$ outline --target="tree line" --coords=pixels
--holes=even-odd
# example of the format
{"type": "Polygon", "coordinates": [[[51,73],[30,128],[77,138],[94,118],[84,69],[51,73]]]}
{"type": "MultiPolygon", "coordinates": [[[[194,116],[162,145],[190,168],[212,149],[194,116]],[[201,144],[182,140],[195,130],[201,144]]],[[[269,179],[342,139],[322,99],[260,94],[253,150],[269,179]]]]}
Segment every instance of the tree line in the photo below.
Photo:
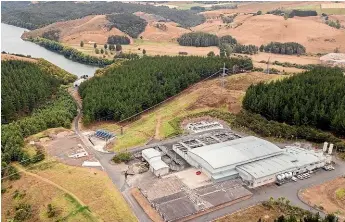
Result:
{"type": "Polygon", "coordinates": [[[2,81],[1,90],[1,101],[2,123],[8,123],[17,119],[22,116],[29,115],[33,110],[35,108],[44,103],[51,98],[53,94],[55,94],[61,84],[74,81],[77,77],[65,71],[54,66],[50,63],[44,60],[39,60],[35,63],[26,61],[16,60],[1,61],[2,68],[1,83],[2,81]]]}
{"type": "Polygon", "coordinates": [[[137,38],[138,37],[140,33],[144,31],[147,24],[148,24],[147,21],[133,14],[122,13],[120,14],[111,14],[106,16],[106,19],[111,23],[107,26],[109,30],[114,27],[129,35],[129,36],[133,38],[137,38]]]}
{"type": "Polygon", "coordinates": [[[61,88],[57,91],[54,99],[48,101],[38,108],[35,108],[30,116],[22,118],[18,120],[5,125],[2,125],[1,130],[2,139],[1,140],[2,162],[9,164],[12,161],[21,161],[28,157],[21,148],[24,146],[24,138],[40,132],[49,128],[60,127],[70,128],[72,120],[77,113],[77,107],[73,99],[65,89],[61,88]]]}
{"type": "Polygon", "coordinates": [[[26,39],[33,42],[47,49],[58,53],[64,55],[67,59],[89,65],[103,67],[112,63],[113,63],[113,60],[106,59],[88,55],[81,52],[76,49],[66,46],[65,46],[58,42],[43,38],[39,37],[35,37],[37,38],[32,38],[26,39]]]}
{"type": "Polygon", "coordinates": [[[108,37],[107,42],[108,44],[112,44],[114,45],[118,44],[122,45],[126,45],[130,44],[130,39],[126,36],[112,35],[108,37]]]}
{"type": "Polygon", "coordinates": [[[310,126],[325,130],[332,131],[340,135],[345,135],[345,79],[342,70],[338,68],[317,67],[302,74],[291,77],[287,79],[266,84],[262,83],[249,87],[243,101],[243,108],[262,115],[270,120],[274,120],[300,126],[310,126]]]}
{"type": "Polygon", "coordinates": [[[287,54],[289,55],[296,54],[300,55],[306,52],[306,48],[302,45],[298,43],[294,42],[288,42],[284,43],[276,42],[272,42],[266,45],[261,45],[259,49],[262,52],[268,52],[278,54],[287,54]]]}
{"type": "Polygon", "coordinates": [[[196,13],[191,10],[185,10],[171,9],[165,6],[158,6],[129,3],[117,2],[85,2],[82,4],[74,2],[63,2],[59,1],[51,2],[39,2],[35,3],[27,2],[12,2],[8,1],[1,4],[2,14],[2,22],[13,25],[29,29],[35,29],[40,28],[58,21],[65,21],[82,18],[89,15],[100,15],[118,13],[123,13],[132,14],[136,12],[143,12],[160,16],[166,19],[166,20],[175,22],[179,24],[183,27],[192,27],[200,24],[205,21],[205,17],[196,13]]]}
{"type": "Polygon", "coordinates": [[[80,95],[83,99],[83,112],[84,116],[83,120],[87,124],[94,121],[107,119],[110,120],[122,120],[148,108],[180,92],[192,84],[220,70],[224,63],[228,67],[232,67],[236,65],[245,70],[249,70],[253,68],[252,61],[248,58],[233,58],[229,59],[214,57],[180,56],[173,57],[165,56],[158,56],[152,57],[144,56],[143,58],[129,61],[125,61],[119,66],[113,67],[109,67],[102,76],[93,78],[88,81],[82,83],[79,88],[80,95]]]}
{"type": "Polygon", "coordinates": [[[236,39],[229,35],[223,36],[219,38],[219,37],[213,34],[200,32],[193,32],[189,33],[186,33],[180,36],[177,40],[180,45],[187,46],[205,47],[212,46],[218,46],[220,50],[220,55],[221,57],[228,56],[232,53],[254,54],[258,53],[259,48],[257,46],[253,45],[243,45],[238,43],[236,39]]]}
{"type": "Polygon", "coordinates": [[[281,16],[285,16],[287,18],[293,18],[294,16],[303,17],[313,16],[317,16],[317,12],[314,10],[288,10],[276,9],[274,10],[268,11],[267,14],[271,14],[281,16]]]}
{"type": "Polygon", "coordinates": [[[218,46],[219,44],[219,37],[213,34],[201,32],[192,32],[190,33],[186,33],[180,36],[177,40],[179,44],[179,45],[186,46],[204,47],[213,46],[218,46]]]}

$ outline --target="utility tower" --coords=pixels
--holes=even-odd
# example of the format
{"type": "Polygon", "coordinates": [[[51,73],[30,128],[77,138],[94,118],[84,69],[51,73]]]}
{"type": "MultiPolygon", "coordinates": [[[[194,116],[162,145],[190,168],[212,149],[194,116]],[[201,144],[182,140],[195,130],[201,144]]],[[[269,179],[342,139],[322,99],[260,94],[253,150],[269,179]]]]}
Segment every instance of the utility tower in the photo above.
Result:
{"type": "Polygon", "coordinates": [[[227,76],[226,71],[229,69],[225,68],[225,62],[223,68],[221,68],[222,71],[220,80],[221,82],[221,87],[224,88],[225,88],[226,79],[224,78],[227,76]]]}

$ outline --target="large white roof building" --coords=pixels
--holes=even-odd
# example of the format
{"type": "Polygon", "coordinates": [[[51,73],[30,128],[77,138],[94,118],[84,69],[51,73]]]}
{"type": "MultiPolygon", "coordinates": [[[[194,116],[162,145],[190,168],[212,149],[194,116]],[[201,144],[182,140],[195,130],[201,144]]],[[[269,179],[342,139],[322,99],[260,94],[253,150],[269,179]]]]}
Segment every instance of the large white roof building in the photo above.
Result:
{"type": "Polygon", "coordinates": [[[250,187],[260,186],[264,184],[274,182],[278,174],[290,172],[295,174],[305,172],[325,165],[326,159],[322,152],[318,152],[297,147],[291,147],[282,149],[270,142],[253,136],[250,136],[210,145],[203,144],[195,149],[183,142],[173,145],[173,150],[183,158],[191,165],[202,170],[205,173],[214,181],[220,181],[240,176],[250,187]]]}

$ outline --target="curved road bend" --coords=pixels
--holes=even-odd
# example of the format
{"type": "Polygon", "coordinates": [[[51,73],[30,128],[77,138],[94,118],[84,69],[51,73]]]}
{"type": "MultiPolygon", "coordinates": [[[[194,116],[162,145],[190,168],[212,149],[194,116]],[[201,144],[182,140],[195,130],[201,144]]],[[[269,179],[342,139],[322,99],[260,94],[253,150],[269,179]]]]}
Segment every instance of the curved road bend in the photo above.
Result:
{"type": "MultiPolygon", "coordinates": [[[[87,137],[80,133],[79,126],[79,122],[81,118],[82,114],[82,106],[76,98],[74,97],[73,92],[70,91],[70,93],[76,102],[78,109],[78,113],[74,120],[74,129],[75,133],[79,136],[83,143],[85,148],[91,153],[95,156],[102,166],[104,170],[108,175],[112,181],[117,187],[121,192],[124,198],[132,209],[139,222],[151,222],[150,218],[146,214],[141,207],[135,200],[129,192],[129,188],[122,173],[122,171],[115,166],[110,163],[112,158],[114,154],[110,153],[102,153],[97,151],[92,148],[93,145],[90,142],[87,137]]],[[[76,89],[70,88],[74,91],[76,89]]]]}

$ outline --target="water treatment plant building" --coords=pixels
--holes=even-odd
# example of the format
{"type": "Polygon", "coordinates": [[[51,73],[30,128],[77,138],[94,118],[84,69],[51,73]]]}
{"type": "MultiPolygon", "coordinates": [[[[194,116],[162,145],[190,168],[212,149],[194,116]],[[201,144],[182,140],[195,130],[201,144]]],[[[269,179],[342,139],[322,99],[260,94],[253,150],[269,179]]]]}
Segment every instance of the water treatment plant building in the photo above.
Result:
{"type": "Polygon", "coordinates": [[[330,155],[325,155],[322,151],[318,151],[311,149],[305,149],[300,147],[294,146],[287,147],[283,149],[272,143],[263,139],[252,136],[244,137],[234,134],[231,136],[227,136],[225,141],[214,135],[199,136],[192,139],[185,140],[172,144],[172,150],[192,166],[206,174],[213,182],[218,182],[236,178],[241,178],[247,186],[253,188],[274,182],[282,175],[282,177],[307,172],[316,168],[320,168],[330,161],[330,155]]]}

